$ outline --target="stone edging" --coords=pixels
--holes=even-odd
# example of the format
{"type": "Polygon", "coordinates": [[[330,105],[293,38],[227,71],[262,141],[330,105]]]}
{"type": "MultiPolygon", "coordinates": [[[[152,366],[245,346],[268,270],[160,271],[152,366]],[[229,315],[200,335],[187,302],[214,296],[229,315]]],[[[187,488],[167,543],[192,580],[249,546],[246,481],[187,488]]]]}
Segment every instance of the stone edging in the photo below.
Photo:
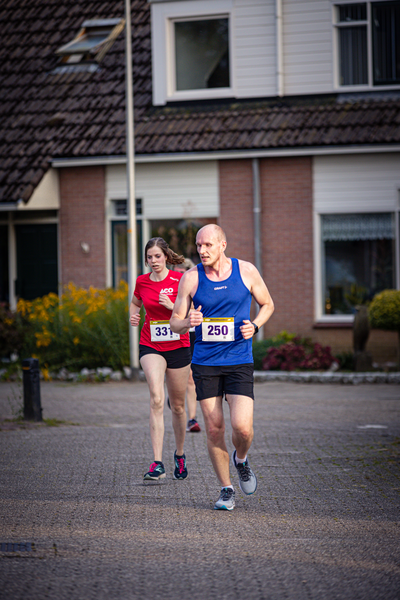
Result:
{"type": "Polygon", "coordinates": [[[400,384],[400,372],[370,372],[358,373],[336,372],[314,372],[270,371],[255,371],[254,376],[255,382],[282,381],[300,383],[334,383],[349,384],[372,383],[383,383],[400,384]]]}

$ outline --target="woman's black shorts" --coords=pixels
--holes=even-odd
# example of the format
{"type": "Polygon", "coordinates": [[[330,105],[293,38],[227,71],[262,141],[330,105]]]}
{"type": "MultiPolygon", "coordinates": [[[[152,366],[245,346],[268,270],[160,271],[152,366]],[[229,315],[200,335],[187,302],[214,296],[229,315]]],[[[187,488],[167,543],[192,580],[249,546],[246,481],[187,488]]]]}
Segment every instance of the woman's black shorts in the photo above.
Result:
{"type": "Polygon", "coordinates": [[[184,347],[173,350],[165,351],[166,352],[159,351],[151,347],[140,344],[139,347],[139,359],[148,354],[154,354],[162,356],[166,360],[167,364],[167,368],[176,369],[184,367],[190,364],[191,360],[191,351],[190,347],[184,347]]]}

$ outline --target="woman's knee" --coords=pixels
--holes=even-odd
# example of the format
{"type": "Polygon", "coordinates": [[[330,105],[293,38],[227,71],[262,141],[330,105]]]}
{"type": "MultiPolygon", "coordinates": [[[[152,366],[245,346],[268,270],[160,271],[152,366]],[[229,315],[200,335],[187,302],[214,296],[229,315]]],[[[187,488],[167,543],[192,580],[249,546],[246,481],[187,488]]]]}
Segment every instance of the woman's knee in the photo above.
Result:
{"type": "Polygon", "coordinates": [[[163,411],[164,407],[164,395],[162,394],[153,393],[150,397],[150,409],[156,412],[160,412],[163,411]]]}

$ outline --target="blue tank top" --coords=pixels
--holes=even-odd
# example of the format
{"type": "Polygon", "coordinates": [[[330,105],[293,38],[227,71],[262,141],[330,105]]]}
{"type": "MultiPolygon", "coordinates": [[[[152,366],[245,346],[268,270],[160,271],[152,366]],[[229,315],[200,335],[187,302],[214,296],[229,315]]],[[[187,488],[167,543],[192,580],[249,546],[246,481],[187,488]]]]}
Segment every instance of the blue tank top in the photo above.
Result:
{"type": "Polygon", "coordinates": [[[250,308],[252,296],[249,290],[244,284],[240,273],[238,260],[232,257],[232,273],[225,281],[211,281],[207,276],[202,264],[197,265],[199,281],[197,290],[193,298],[194,308],[201,306],[201,311],[205,318],[234,318],[235,341],[210,342],[202,340],[202,325],[196,327],[196,338],[192,360],[194,364],[214,366],[223,366],[253,363],[252,348],[252,338],[245,340],[239,329],[245,319],[250,319],[250,308]]]}

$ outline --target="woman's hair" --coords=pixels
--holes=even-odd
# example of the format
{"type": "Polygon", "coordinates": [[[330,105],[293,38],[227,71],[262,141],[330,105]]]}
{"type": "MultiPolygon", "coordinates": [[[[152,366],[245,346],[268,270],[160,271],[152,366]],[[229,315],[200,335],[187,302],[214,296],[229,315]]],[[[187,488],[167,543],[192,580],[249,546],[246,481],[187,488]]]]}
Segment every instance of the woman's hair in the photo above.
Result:
{"type": "Polygon", "coordinates": [[[150,248],[156,247],[160,248],[166,257],[166,262],[169,264],[182,264],[185,260],[184,256],[179,255],[169,248],[169,246],[163,238],[159,237],[154,237],[149,240],[146,244],[144,253],[145,257],[145,262],[147,265],[147,253],[150,248]]]}
{"type": "Polygon", "coordinates": [[[182,266],[186,269],[184,270],[188,270],[194,267],[195,265],[193,261],[189,258],[185,258],[182,264],[182,266]]]}

